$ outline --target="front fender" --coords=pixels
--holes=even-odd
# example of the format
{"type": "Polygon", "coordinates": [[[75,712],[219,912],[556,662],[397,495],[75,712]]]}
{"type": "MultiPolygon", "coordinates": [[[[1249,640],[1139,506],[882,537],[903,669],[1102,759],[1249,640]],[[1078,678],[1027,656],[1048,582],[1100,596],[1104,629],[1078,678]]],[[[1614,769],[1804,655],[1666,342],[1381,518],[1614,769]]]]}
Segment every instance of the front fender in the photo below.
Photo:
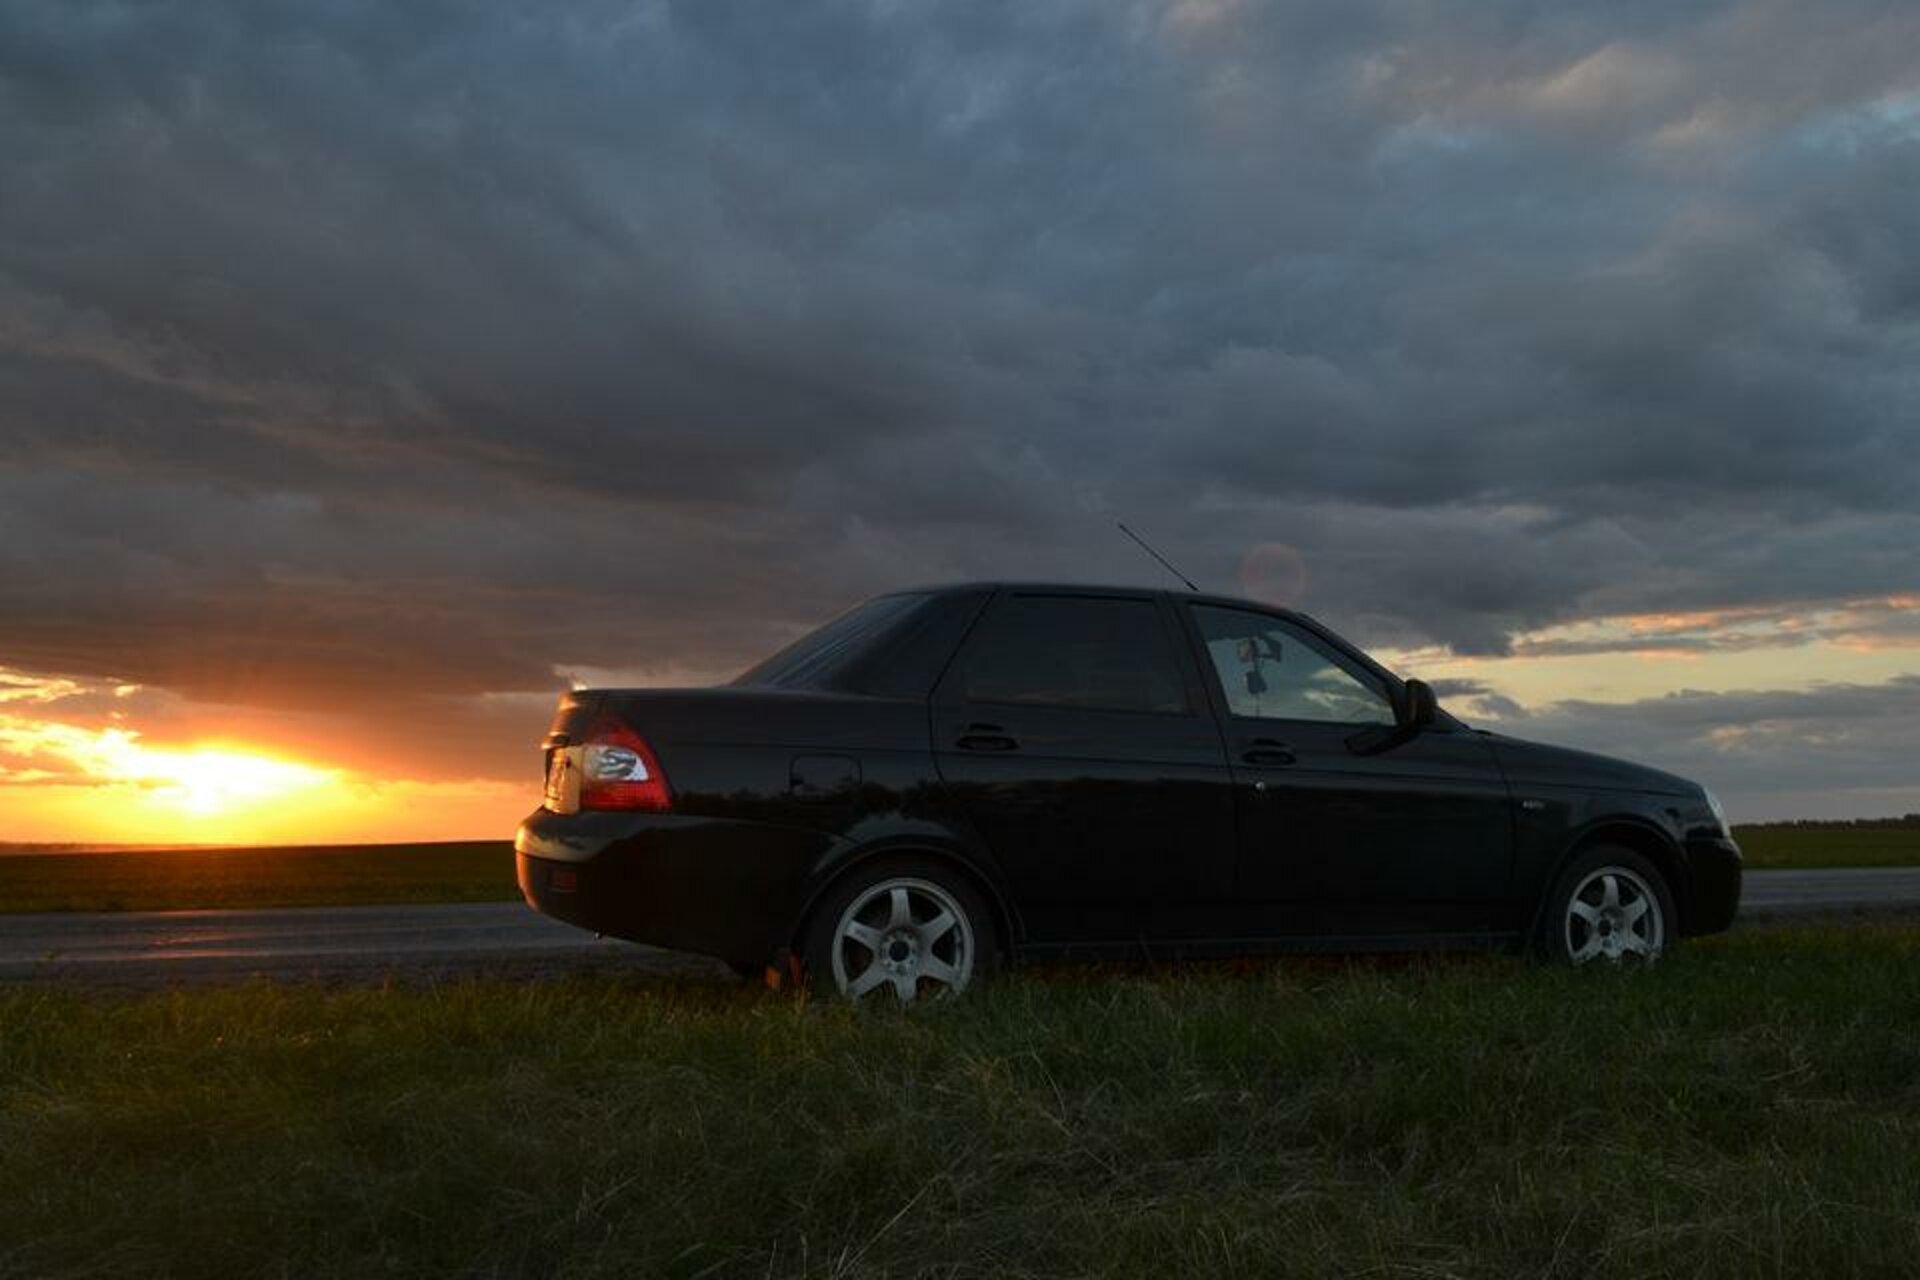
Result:
{"type": "Polygon", "coordinates": [[[1549,893],[1568,864],[1584,850],[1598,844],[1616,844],[1647,857],[1661,873],[1674,900],[1679,918],[1677,932],[1683,932],[1693,905],[1692,883],[1688,871],[1679,812],[1666,796],[1612,797],[1610,804],[1597,797],[1589,812],[1563,829],[1552,843],[1550,855],[1535,862],[1526,937],[1537,936],[1549,893]]]}

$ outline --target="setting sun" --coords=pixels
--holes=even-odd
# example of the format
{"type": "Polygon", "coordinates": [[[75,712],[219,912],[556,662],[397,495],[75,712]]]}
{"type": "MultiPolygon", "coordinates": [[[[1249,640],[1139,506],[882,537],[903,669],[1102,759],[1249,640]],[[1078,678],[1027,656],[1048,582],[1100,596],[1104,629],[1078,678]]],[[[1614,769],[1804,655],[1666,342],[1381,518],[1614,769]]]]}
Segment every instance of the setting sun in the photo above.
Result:
{"type": "Polygon", "coordinates": [[[150,744],[138,730],[118,725],[92,726],[0,714],[0,777],[12,798],[8,839],[225,844],[310,839],[356,839],[371,831],[417,837],[438,836],[452,813],[478,833],[510,828],[526,805],[526,787],[486,779],[378,780],[355,769],[296,760],[269,748],[222,738],[174,744],[150,744]]]}
{"type": "MultiPolygon", "coordinates": [[[[178,749],[156,748],[142,743],[139,731],[116,727],[95,730],[56,722],[33,722],[17,716],[0,719],[0,746],[15,754],[33,754],[64,765],[89,783],[134,785],[189,814],[213,815],[235,805],[274,799],[333,780],[338,771],[305,765],[222,744],[201,744],[178,749]]],[[[55,780],[60,774],[42,769],[34,780],[55,780]]]]}
{"type": "Polygon", "coordinates": [[[213,816],[238,806],[274,800],[327,783],[338,775],[333,771],[219,747],[197,747],[182,751],[154,750],[129,740],[101,744],[105,760],[113,770],[107,776],[150,786],[158,799],[175,804],[187,814],[213,816]]]}

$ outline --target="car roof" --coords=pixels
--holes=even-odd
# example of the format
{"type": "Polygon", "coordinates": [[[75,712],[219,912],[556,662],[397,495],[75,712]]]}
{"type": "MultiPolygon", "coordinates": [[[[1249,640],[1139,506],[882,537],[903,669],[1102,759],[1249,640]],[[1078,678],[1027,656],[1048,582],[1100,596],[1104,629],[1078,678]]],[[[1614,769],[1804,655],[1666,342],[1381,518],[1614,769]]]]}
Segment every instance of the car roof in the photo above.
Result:
{"type": "Polygon", "coordinates": [[[957,582],[922,585],[887,594],[949,594],[972,591],[1009,591],[1073,595],[1101,595],[1164,596],[1180,600],[1247,608],[1294,618],[1307,617],[1296,610],[1251,599],[1209,592],[1184,590],[1134,584],[1069,582],[1037,580],[1001,579],[957,582]]]}

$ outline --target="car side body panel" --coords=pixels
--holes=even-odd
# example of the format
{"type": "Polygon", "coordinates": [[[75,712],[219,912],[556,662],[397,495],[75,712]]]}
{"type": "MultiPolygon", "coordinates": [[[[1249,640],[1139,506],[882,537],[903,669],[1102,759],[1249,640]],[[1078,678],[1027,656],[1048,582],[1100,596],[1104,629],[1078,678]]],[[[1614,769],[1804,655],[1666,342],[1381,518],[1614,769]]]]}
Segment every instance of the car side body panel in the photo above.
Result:
{"type": "MultiPolygon", "coordinates": [[[[1454,933],[1510,929],[1507,907],[1513,867],[1512,804],[1507,784],[1485,739],[1447,718],[1417,735],[1326,721],[1236,714],[1219,679],[1209,679],[1207,690],[1235,779],[1240,851],[1232,902],[1216,919],[1194,918],[1163,931],[1176,938],[1226,929],[1258,935],[1399,936],[1423,930],[1454,933]]],[[[1287,634],[1287,644],[1304,642],[1335,654],[1354,679],[1397,705],[1404,692],[1401,682],[1330,631],[1290,611],[1205,599],[1195,602],[1287,634]]],[[[1193,609],[1181,608],[1191,649],[1204,654],[1206,645],[1193,609]]]]}
{"type": "Polygon", "coordinates": [[[1148,933],[1148,904],[1216,902],[1232,895],[1235,860],[1233,789],[1218,730],[1182,650],[1183,640],[1160,592],[1080,593],[1009,591],[997,596],[984,613],[983,636],[1006,609],[1090,602],[1131,613],[1164,643],[1168,695],[1185,706],[1162,712],[1006,704],[973,700],[964,686],[969,648],[963,647],[931,699],[934,763],[947,790],[989,849],[1025,919],[1032,944],[1061,946],[1136,942],[1148,933]]]}

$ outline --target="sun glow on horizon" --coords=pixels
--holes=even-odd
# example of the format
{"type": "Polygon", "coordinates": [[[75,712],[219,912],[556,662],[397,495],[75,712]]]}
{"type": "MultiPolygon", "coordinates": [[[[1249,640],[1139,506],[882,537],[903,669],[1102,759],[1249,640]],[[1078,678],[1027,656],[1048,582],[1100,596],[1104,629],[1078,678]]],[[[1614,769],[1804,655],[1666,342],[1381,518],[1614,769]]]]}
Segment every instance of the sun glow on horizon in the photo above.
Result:
{"type": "Polygon", "coordinates": [[[306,765],[220,744],[200,744],[181,750],[157,749],[140,744],[132,730],[106,730],[94,750],[99,768],[89,771],[106,780],[131,783],[151,788],[158,798],[176,805],[187,814],[207,817],[250,804],[283,800],[292,794],[339,780],[339,771],[306,765]]]}
{"type": "Polygon", "coordinates": [[[57,722],[35,722],[16,717],[0,719],[0,747],[14,755],[35,756],[67,765],[67,770],[33,770],[15,779],[30,782],[82,782],[140,787],[189,814],[212,815],[235,806],[273,800],[338,779],[341,772],[281,759],[256,750],[216,741],[179,748],[147,746],[138,730],[116,727],[94,730],[57,722]]]}
{"type": "Polygon", "coordinates": [[[487,779],[376,779],[351,769],[302,762],[248,743],[219,739],[160,745],[148,743],[137,729],[114,725],[100,728],[0,714],[0,801],[8,808],[8,829],[2,838],[224,844],[384,838],[461,838],[507,833],[530,806],[528,786],[487,779]]]}

